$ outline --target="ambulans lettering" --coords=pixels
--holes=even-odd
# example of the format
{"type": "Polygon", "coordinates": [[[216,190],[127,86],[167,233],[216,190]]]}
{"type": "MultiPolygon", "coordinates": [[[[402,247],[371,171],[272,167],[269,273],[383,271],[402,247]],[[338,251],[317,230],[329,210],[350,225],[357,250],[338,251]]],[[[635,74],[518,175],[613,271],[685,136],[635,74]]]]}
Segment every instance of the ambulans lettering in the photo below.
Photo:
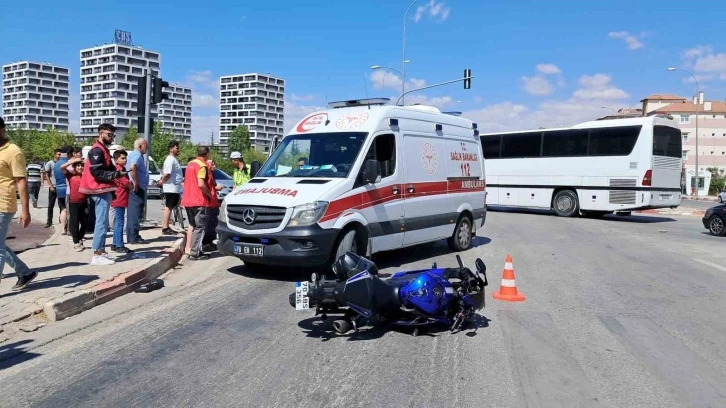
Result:
{"type": "Polygon", "coordinates": [[[451,153],[451,160],[453,161],[457,161],[474,162],[478,161],[478,154],[474,153],[452,152],[451,153]]]}
{"type": "Polygon", "coordinates": [[[484,189],[485,187],[485,181],[483,180],[465,180],[461,182],[462,184],[461,188],[464,189],[484,189]]]}
{"type": "Polygon", "coordinates": [[[246,194],[268,194],[288,196],[292,197],[296,197],[298,190],[293,190],[281,188],[246,188],[248,189],[243,189],[235,193],[235,195],[246,194]]]}

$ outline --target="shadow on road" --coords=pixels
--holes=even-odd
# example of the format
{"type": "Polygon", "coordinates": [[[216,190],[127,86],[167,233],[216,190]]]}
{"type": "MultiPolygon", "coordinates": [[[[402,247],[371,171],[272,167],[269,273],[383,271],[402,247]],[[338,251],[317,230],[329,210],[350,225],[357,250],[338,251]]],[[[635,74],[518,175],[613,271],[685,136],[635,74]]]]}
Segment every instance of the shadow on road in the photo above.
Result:
{"type": "Polygon", "coordinates": [[[250,268],[244,265],[230,267],[227,272],[253,279],[271,280],[275,281],[290,282],[309,281],[311,273],[316,270],[307,268],[291,267],[266,266],[250,268]]]}
{"type": "Polygon", "coordinates": [[[12,292],[0,295],[0,298],[8,298],[17,294],[31,292],[35,290],[57,287],[75,288],[100,278],[98,275],[67,275],[63,276],[44,279],[36,280],[29,284],[26,289],[20,292],[12,292]]]}
{"type": "MultiPolygon", "coordinates": [[[[377,266],[379,270],[390,268],[395,268],[402,267],[403,265],[441,256],[449,255],[451,259],[451,265],[447,264],[437,265],[440,267],[445,267],[449,266],[453,267],[457,266],[455,255],[458,253],[452,251],[444,241],[435,241],[437,242],[428,243],[401,249],[378,253],[373,255],[373,261],[377,266]]],[[[472,243],[472,249],[489,244],[491,242],[491,238],[476,236],[472,243]]],[[[380,277],[386,277],[386,274],[381,274],[380,277]]]]}
{"type": "MultiPolygon", "coordinates": [[[[602,216],[599,220],[603,221],[618,222],[641,223],[653,223],[676,222],[676,219],[668,217],[639,215],[622,216],[611,214],[602,216]]],[[[488,211],[497,213],[498,212],[504,213],[538,215],[560,218],[554,212],[549,210],[529,209],[516,208],[498,207],[488,207],[488,211]]],[[[591,217],[581,216],[580,219],[589,219],[598,220],[598,217],[591,217]]]]}
{"type": "MultiPolygon", "coordinates": [[[[297,324],[309,338],[318,338],[325,342],[337,337],[348,339],[346,341],[362,341],[379,339],[389,332],[395,332],[413,337],[413,327],[382,323],[372,326],[368,326],[360,327],[357,332],[352,330],[344,334],[338,334],[333,327],[333,321],[338,318],[335,316],[329,316],[325,322],[319,316],[302,320],[297,324]]],[[[489,326],[489,319],[482,315],[477,314],[472,321],[467,324],[461,331],[450,334],[453,335],[464,333],[468,337],[474,337],[479,328],[485,328],[489,326]]],[[[440,335],[447,335],[451,332],[446,325],[440,324],[434,324],[425,326],[417,326],[419,330],[418,336],[438,337],[440,335]]]]}
{"type": "Polygon", "coordinates": [[[0,370],[6,369],[18,364],[20,364],[40,356],[40,354],[27,352],[21,346],[31,342],[31,340],[23,340],[13,343],[11,343],[0,346],[0,370]]]}

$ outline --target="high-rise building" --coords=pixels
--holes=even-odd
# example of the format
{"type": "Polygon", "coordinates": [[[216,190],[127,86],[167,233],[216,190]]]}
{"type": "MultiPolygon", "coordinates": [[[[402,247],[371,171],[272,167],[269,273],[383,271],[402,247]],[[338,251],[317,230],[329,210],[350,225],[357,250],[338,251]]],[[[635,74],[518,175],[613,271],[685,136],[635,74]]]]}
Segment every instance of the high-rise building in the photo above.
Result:
{"type": "MultiPolygon", "coordinates": [[[[117,142],[127,132],[129,128],[137,126],[137,98],[138,78],[142,76],[149,70],[152,75],[159,76],[160,66],[160,53],[136,46],[117,44],[108,44],[80,50],[81,76],[81,91],[80,95],[81,113],[81,137],[97,134],[97,126],[103,123],[113,124],[117,129],[117,142]]],[[[157,110],[156,106],[152,106],[151,112],[153,118],[157,110]]]]}
{"type": "Polygon", "coordinates": [[[169,99],[164,100],[158,104],[158,121],[162,123],[163,128],[169,130],[180,140],[186,140],[191,141],[192,131],[192,89],[176,84],[169,84],[171,85],[162,91],[168,95],[169,99]]]}
{"type": "Polygon", "coordinates": [[[220,81],[220,142],[225,145],[230,134],[237,126],[246,125],[249,130],[251,144],[259,150],[267,152],[272,138],[276,135],[283,136],[285,80],[266,74],[249,73],[229,76],[221,76],[220,81]]]}
{"type": "Polygon", "coordinates": [[[67,131],[69,127],[69,69],[53,65],[47,62],[41,63],[26,61],[20,61],[2,66],[3,78],[3,104],[2,115],[8,128],[36,129],[43,130],[49,126],[60,130],[67,131]]]}

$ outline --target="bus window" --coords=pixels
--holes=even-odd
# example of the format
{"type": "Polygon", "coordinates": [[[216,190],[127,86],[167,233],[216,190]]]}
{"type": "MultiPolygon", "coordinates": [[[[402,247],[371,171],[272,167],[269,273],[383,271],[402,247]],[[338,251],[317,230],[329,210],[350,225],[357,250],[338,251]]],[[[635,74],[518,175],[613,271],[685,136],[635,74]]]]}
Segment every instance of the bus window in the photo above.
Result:
{"type": "Polygon", "coordinates": [[[539,157],[541,156],[541,148],[542,132],[534,132],[532,133],[521,133],[517,134],[503,135],[502,139],[501,154],[501,158],[516,158],[539,157]]]}
{"type": "Polygon", "coordinates": [[[681,132],[679,129],[667,126],[659,125],[655,125],[653,131],[653,156],[663,156],[681,158],[682,156],[682,137],[681,132]]]}
{"type": "Polygon", "coordinates": [[[594,128],[590,129],[589,156],[626,156],[631,153],[636,143],[642,127],[642,125],[636,126],[628,126],[612,127],[594,128]]]}
{"type": "Polygon", "coordinates": [[[588,140],[589,132],[585,129],[575,129],[571,130],[562,130],[548,131],[544,132],[543,141],[543,148],[542,157],[570,157],[587,156],[588,146],[588,140]]]}
{"type": "Polygon", "coordinates": [[[480,139],[483,151],[483,155],[485,159],[498,159],[500,156],[501,136],[497,135],[498,136],[481,136],[480,139]]]}

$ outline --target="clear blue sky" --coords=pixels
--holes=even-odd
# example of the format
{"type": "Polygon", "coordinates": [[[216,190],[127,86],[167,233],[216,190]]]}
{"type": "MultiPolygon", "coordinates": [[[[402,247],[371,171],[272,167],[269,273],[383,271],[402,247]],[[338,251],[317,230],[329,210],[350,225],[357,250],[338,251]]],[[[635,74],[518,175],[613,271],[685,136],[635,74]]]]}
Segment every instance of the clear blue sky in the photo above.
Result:
{"type": "MultiPolygon", "coordinates": [[[[699,75],[707,99],[723,100],[726,95],[726,31],[722,30],[725,7],[710,2],[711,11],[659,1],[610,1],[606,2],[499,0],[417,1],[407,19],[407,79],[430,84],[459,77],[467,67],[475,74],[470,91],[457,84],[420,93],[406,102],[428,102],[450,110],[459,110],[481,122],[485,129],[515,129],[536,126],[566,125],[609,113],[600,106],[616,108],[635,106],[642,97],[652,93],[674,93],[687,97],[693,93],[696,85],[685,81],[688,74],[666,72],[668,66],[687,68],[699,75]],[[692,51],[687,58],[683,53],[698,46],[711,46],[692,51]]],[[[314,2],[286,1],[235,2],[227,0],[197,2],[182,0],[152,4],[133,0],[122,2],[74,1],[70,3],[40,0],[4,4],[0,16],[0,64],[22,59],[48,61],[72,69],[72,120],[77,123],[79,83],[79,49],[112,41],[115,28],[131,31],[135,44],[162,53],[162,76],[169,81],[192,85],[195,93],[194,121],[195,139],[208,139],[210,130],[217,132],[218,94],[215,83],[219,76],[247,72],[263,72],[286,78],[287,107],[286,130],[305,113],[330,101],[366,97],[365,82],[370,96],[396,97],[401,83],[396,73],[371,73],[370,65],[388,65],[400,70],[403,16],[411,0],[323,1],[314,2]]]]}

